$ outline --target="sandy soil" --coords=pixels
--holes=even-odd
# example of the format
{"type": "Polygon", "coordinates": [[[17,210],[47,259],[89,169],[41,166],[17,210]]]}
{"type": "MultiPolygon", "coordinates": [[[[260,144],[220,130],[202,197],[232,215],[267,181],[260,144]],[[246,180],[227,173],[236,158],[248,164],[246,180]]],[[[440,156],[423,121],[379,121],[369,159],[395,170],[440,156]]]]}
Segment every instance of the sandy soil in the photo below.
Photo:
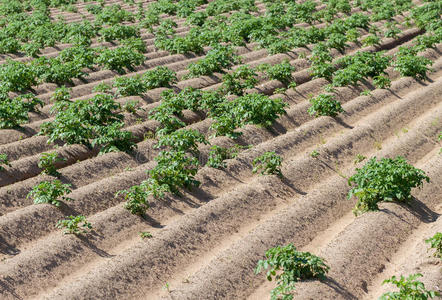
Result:
{"type": "MultiPolygon", "coordinates": [[[[145,171],[153,167],[156,153],[152,139],[144,139],[145,133],[156,130],[158,123],[148,120],[146,112],[134,117],[127,115],[126,128],[136,135],[138,148],[133,154],[113,153],[102,155],[78,145],[57,147],[47,144],[45,137],[35,135],[41,123],[50,119],[50,97],[57,86],[47,83],[35,88],[46,105],[40,114],[34,114],[22,130],[0,130],[0,153],[7,153],[13,165],[0,173],[0,299],[267,299],[275,284],[265,280],[265,275],[253,273],[256,263],[271,246],[293,243],[300,249],[324,257],[331,268],[326,280],[302,282],[297,285],[294,299],[375,299],[393,287],[381,283],[393,275],[421,272],[426,288],[442,290],[441,261],[431,257],[424,240],[442,229],[442,158],[437,137],[442,129],[442,44],[421,54],[435,62],[427,82],[402,77],[390,67],[391,89],[373,90],[371,96],[360,96],[361,91],[372,88],[370,83],[338,89],[337,97],[346,111],[337,118],[323,117],[315,119],[308,115],[309,95],[318,95],[328,81],[310,78],[308,61],[298,56],[300,52],[311,54],[311,47],[271,56],[251,44],[237,49],[245,64],[277,63],[287,58],[296,69],[293,75],[298,85],[297,90],[277,95],[289,104],[287,111],[270,130],[247,125],[238,143],[255,147],[240,152],[235,159],[228,160],[227,168],[220,170],[203,167],[196,175],[202,186],[181,196],[152,202],[146,218],[134,216],[124,209],[120,198],[113,197],[116,192],[146,180],[145,171]],[[414,199],[409,207],[394,203],[382,204],[380,211],[356,217],[351,213],[355,200],[347,200],[348,185],[346,178],[362,165],[353,163],[357,153],[365,156],[390,157],[400,155],[429,174],[432,182],[413,192],[414,199]],[[72,184],[72,201],[58,208],[48,205],[35,205],[25,196],[36,183],[52,178],[41,174],[37,164],[40,153],[55,150],[67,160],[58,166],[62,182],[72,184]],[[275,151],[283,157],[282,177],[254,175],[251,171],[251,160],[267,151],[275,151]],[[60,219],[71,214],[84,214],[93,226],[92,232],[80,237],[65,235],[53,225],[60,219]],[[149,231],[154,237],[141,240],[140,231],[149,231]],[[316,159],[309,155],[314,149],[321,153],[316,159]]],[[[163,64],[177,72],[180,79],[185,75],[187,66],[201,57],[169,54],[163,51],[154,51],[152,35],[143,31],[142,36],[148,46],[145,64],[126,76],[133,76],[163,64]]],[[[90,70],[90,76],[84,81],[74,81],[73,98],[80,99],[90,97],[94,86],[101,82],[111,82],[118,74],[111,71],[90,70]]],[[[410,46],[422,32],[415,28],[405,29],[397,39],[383,39],[380,46],[362,48],[395,54],[400,46],[410,46]]],[[[179,89],[189,86],[204,89],[218,88],[223,75],[178,81],[174,88],[179,89]]],[[[183,119],[187,126],[207,134],[211,119],[186,111],[183,119]]],[[[129,98],[139,100],[147,111],[159,105],[161,89],[154,89],[142,96],[129,98]]],[[[68,21],[79,21],[83,13],[89,20],[94,17],[85,11],[85,4],[78,3],[78,14],[53,10],[54,15],[64,15],[68,21]]],[[[282,83],[261,78],[255,91],[271,95],[282,83]]],[[[211,139],[212,144],[231,147],[235,142],[224,137],[211,139]]],[[[68,44],[42,51],[49,56],[54,56],[68,44]]],[[[177,32],[184,35],[189,29],[179,17],[177,32]]],[[[360,45],[350,43],[345,55],[362,49],[360,45]]],[[[201,161],[207,159],[209,146],[201,146],[201,161]]],[[[25,61],[26,57],[1,55],[0,64],[8,57],[25,61]]],[[[136,10],[123,3],[125,9],[136,10]]],[[[333,57],[344,55],[335,51],[333,57]]]]}

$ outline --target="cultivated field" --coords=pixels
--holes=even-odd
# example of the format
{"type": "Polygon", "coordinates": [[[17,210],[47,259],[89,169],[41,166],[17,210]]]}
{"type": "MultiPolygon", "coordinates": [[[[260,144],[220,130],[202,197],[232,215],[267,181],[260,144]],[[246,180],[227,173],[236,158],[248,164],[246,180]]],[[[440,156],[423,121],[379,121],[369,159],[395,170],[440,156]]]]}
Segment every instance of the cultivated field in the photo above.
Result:
{"type": "Polygon", "coordinates": [[[0,299],[269,299],[277,281],[267,281],[265,271],[256,275],[255,268],[268,249],[289,244],[322,258],[329,269],[322,279],[298,280],[294,290],[280,293],[286,299],[376,299],[386,292],[399,290],[392,284],[382,284],[385,279],[419,273],[426,290],[442,291],[442,263],[425,240],[442,231],[442,50],[441,1],[373,0],[288,1],[169,0],[153,1],[35,1],[1,1],[0,44],[0,169],[0,299]],[[372,158],[394,158],[400,155],[431,179],[411,191],[412,198],[400,202],[400,195],[379,203],[379,209],[354,209],[360,194],[348,200],[349,178],[372,158]],[[258,159],[267,152],[271,160],[260,165],[258,159]],[[78,216],[78,229],[68,216],[78,216]]]}

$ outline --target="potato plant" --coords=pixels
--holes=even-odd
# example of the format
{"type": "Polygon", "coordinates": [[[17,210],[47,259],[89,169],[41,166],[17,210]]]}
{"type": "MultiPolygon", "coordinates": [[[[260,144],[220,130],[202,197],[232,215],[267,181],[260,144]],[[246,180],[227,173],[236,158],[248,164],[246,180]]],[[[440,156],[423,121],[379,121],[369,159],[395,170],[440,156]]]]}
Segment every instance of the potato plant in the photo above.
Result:
{"type": "Polygon", "coordinates": [[[292,75],[292,74],[296,69],[295,67],[290,64],[288,60],[285,60],[280,63],[272,66],[271,66],[267,64],[263,64],[258,67],[258,71],[263,71],[269,79],[273,80],[277,80],[284,84],[285,86],[289,86],[290,84],[294,79],[292,75]]]}
{"type": "Polygon", "coordinates": [[[5,169],[4,165],[5,166],[9,166],[10,167],[11,165],[8,158],[7,154],[1,153],[0,156],[0,171],[6,170],[5,169]]]}
{"type": "Polygon", "coordinates": [[[124,97],[131,96],[139,96],[146,92],[147,90],[147,86],[143,79],[140,75],[134,75],[136,76],[128,77],[122,76],[115,79],[113,83],[113,87],[117,88],[117,94],[124,97]]]}
{"type": "Polygon", "coordinates": [[[232,73],[228,73],[223,76],[223,81],[221,89],[224,93],[229,94],[237,95],[243,97],[245,89],[249,88],[253,88],[258,82],[257,75],[253,69],[246,65],[236,68],[232,73]]]}
{"type": "Polygon", "coordinates": [[[441,232],[437,232],[434,236],[429,238],[424,241],[431,246],[429,247],[434,249],[434,253],[433,256],[442,259],[442,234],[441,232]]]}
{"type": "Polygon", "coordinates": [[[254,159],[252,163],[253,167],[252,172],[255,173],[260,172],[261,175],[271,175],[273,174],[282,177],[281,169],[280,169],[282,162],[282,158],[274,152],[265,152],[265,153],[261,155],[254,159]]]}
{"type": "Polygon", "coordinates": [[[224,46],[218,45],[209,50],[206,56],[198,61],[189,65],[188,69],[189,73],[185,78],[190,78],[202,76],[209,76],[216,72],[222,72],[226,69],[240,62],[240,57],[234,54],[234,49],[230,46],[224,46]]]}
{"type": "Polygon", "coordinates": [[[417,56],[417,50],[410,48],[400,47],[399,51],[396,55],[395,60],[393,64],[395,70],[399,72],[401,76],[410,76],[416,79],[423,80],[427,79],[427,74],[430,70],[430,66],[434,63],[429,59],[422,56],[417,56]]]}
{"type": "Polygon", "coordinates": [[[369,160],[362,168],[356,168],[356,173],[347,180],[349,185],[356,184],[348,193],[349,200],[352,196],[356,196],[358,200],[354,210],[355,215],[368,211],[378,210],[378,203],[382,201],[398,201],[407,203],[411,198],[411,189],[417,187],[421,187],[424,181],[429,182],[430,178],[426,176],[424,171],[416,168],[408,163],[403,157],[399,156],[393,159],[389,158],[383,158],[378,161],[375,156],[369,160]]]}
{"type": "MultiPolygon", "coordinates": [[[[161,151],[155,159],[157,161],[157,165],[151,170],[147,172],[151,180],[148,185],[154,185],[154,187],[169,191],[176,195],[181,196],[180,188],[190,189],[193,187],[197,187],[201,184],[194,177],[198,170],[199,162],[197,158],[191,157],[183,151],[161,151]]],[[[163,195],[164,193],[159,193],[159,195],[163,195]]]]}
{"type": "Polygon", "coordinates": [[[59,176],[59,172],[57,170],[55,165],[57,162],[61,162],[66,160],[65,158],[59,157],[57,152],[54,152],[50,153],[42,153],[40,157],[39,158],[38,167],[43,170],[42,173],[54,176],[59,176]]]}
{"type": "Polygon", "coordinates": [[[144,73],[142,77],[143,80],[145,85],[148,90],[161,87],[168,87],[172,84],[177,82],[176,72],[170,70],[168,67],[160,66],[152,70],[150,70],[144,73]]]}
{"type": "Polygon", "coordinates": [[[396,292],[390,292],[384,293],[379,299],[381,300],[398,299],[421,299],[423,300],[436,298],[436,297],[440,296],[440,292],[427,290],[422,282],[418,281],[417,278],[424,276],[419,273],[417,274],[412,274],[407,277],[401,276],[400,278],[393,276],[389,279],[384,280],[383,284],[389,283],[395,285],[400,290],[396,292]]]}
{"type": "Polygon", "coordinates": [[[268,250],[265,254],[266,258],[267,259],[259,261],[254,273],[258,274],[263,270],[269,269],[266,274],[267,280],[271,281],[275,277],[278,286],[271,291],[271,300],[284,299],[291,300],[294,296],[290,294],[295,288],[295,284],[301,280],[318,278],[323,279],[325,278],[325,274],[329,271],[329,267],[325,263],[323,259],[308,252],[303,252],[297,251],[296,247],[292,244],[288,244],[287,246],[277,246],[268,250]]]}
{"type": "Polygon", "coordinates": [[[127,46],[121,46],[114,49],[101,49],[101,50],[95,60],[95,63],[103,67],[103,68],[116,71],[121,74],[126,73],[125,68],[131,71],[133,71],[135,67],[140,65],[144,63],[145,58],[143,54],[127,46]]]}
{"type": "Polygon", "coordinates": [[[64,219],[57,222],[56,227],[62,229],[64,229],[64,234],[73,234],[77,235],[83,233],[87,233],[89,229],[93,229],[91,223],[87,221],[85,216],[81,215],[77,215],[77,216],[70,215],[67,219],[64,219]]]}
{"type": "Polygon", "coordinates": [[[208,142],[203,134],[196,130],[190,129],[181,129],[166,135],[164,135],[159,138],[158,143],[155,147],[158,148],[168,147],[174,151],[178,151],[189,152],[195,156],[199,155],[198,147],[198,143],[207,144],[208,142]]]}
{"type": "Polygon", "coordinates": [[[334,95],[328,94],[321,94],[316,97],[310,99],[311,105],[308,110],[309,114],[317,117],[322,116],[328,116],[335,117],[340,113],[344,112],[340,102],[335,99],[334,95]]]}
{"type": "Polygon", "coordinates": [[[48,203],[54,205],[58,208],[61,204],[61,201],[68,201],[73,200],[65,195],[71,192],[71,184],[62,184],[58,179],[53,181],[41,181],[38,185],[34,186],[30,192],[28,193],[27,198],[34,198],[34,204],[48,203]]]}
{"type": "Polygon", "coordinates": [[[140,215],[144,215],[146,211],[149,207],[149,204],[147,200],[150,194],[142,184],[140,185],[135,185],[126,190],[122,190],[117,192],[115,196],[123,195],[126,202],[123,206],[133,214],[140,215]]]}

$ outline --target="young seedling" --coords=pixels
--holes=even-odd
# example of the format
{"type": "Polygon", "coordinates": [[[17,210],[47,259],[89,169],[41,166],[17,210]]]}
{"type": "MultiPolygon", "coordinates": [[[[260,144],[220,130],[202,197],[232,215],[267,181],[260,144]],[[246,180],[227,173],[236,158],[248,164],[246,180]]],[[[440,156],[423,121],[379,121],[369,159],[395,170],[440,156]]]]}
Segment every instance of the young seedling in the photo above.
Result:
{"type": "Polygon", "coordinates": [[[313,150],[310,154],[311,157],[313,158],[317,158],[320,154],[317,150],[313,150]]]}
{"type": "Polygon", "coordinates": [[[419,273],[417,274],[412,274],[405,278],[402,274],[399,280],[396,276],[392,276],[390,279],[383,280],[383,284],[390,283],[394,285],[399,288],[399,292],[389,292],[385,293],[379,298],[380,300],[397,299],[420,299],[424,300],[428,299],[432,299],[440,295],[440,293],[436,291],[430,291],[426,289],[424,284],[416,279],[424,276],[419,273]]]}
{"type": "Polygon", "coordinates": [[[437,232],[434,236],[425,240],[426,243],[430,244],[430,248],[434,248],[435,251],[433,255],[434,257],[441,258],[442,260],[442,234],[441,232],[437,232]]]}
{"type": "Polygon", "coordinates": [[[58,180],[51,181],[53,182],[48,181],[44,181],[33,187],[33,189],[28,193],[27,198],[33,197],[34,201],[34,204],[48,203],[54,205],[58,208],[61,204],[61,200],[65,201],[69,201],[73,199],[64,196],[72,191],[70,190],[71,184],[63,184],[58,180]]]}
{"type": "Polygon", "coordinates": [[[354,183],[356,186],[351,189],[348,194],[348,200],[354,195],[359,199],[353,211],[357,215],[364,212],[378,210],[378,202],[385,201],[398,201],[407,203],[411,198],[411,189],[417,187],[421,187],[424,181],[429,182],[429,177],[425,175],[424,171],[416,168],[408,163],[404,158],[399,156],[394,159],[388,158],[383,158],[379,161],[374,157],[369,160],[361,169],[356,168],[356,173],[347,180],[350,186],[354,183]]]}
{"type": "Polygon", "coordinates": [[[365,156],[361,154],[357,154],[354,160],[354,164],[357,164],[365,160],[366,158],[365,156]]]}
{"type": "Polygon", "coordinates": [[[225,168],[226,166],[225,160],[230,159],[236,157],[240,148],[241,147],[237,145],[236,147],[228,148],[226,148],[215,145],[210,148],[210,150],[207,165],[210,167],[220,169],[225,168]]]}
{"type": "Polygon", "coordinates": [[[303,252],[297,251],[295,246],[292,243],[284,247],[279,246],[269,249],[265,255],[267,260],[260,260],[255,270],[256,275],[263,270],[269,269],[266,274],[267,280],[271,281],[275,277],[278,286],[271,291],[271,300],[283,299],[292,300],[294,296],[289,293],[295,289],[295,283],[301,280],[317,278],[324,279],[326,274],[329,270],[329,266],[326,265],[323,259],[308,252],[303,252]]]}
{"type": "Polygon", "coordinates": [[[4,165],[7,166],[11,167],[11,165],[8,159],[8,158],[7,154],[3,154],[5,153],[1,154],[0,155],[0,171],[5,170],[4,165]]]}
{"type": "Polygon", "coordinates": [[[55,166],[55,163],[64,161],[67,159],[59,157],[57,152],[53,152],[51,153],[42,153],[39,159],[38,166],[39,168],[43,170],[42,173],[58,177],[60,175],[55,166]]]}
{"type": "Polygon", "coordinates": [[[139,234],[142,239],[148,238],[152,238],[154,236],[149,232],[140,232],[139,234]]]}
{"type": "Polygon", "coordinates": [[[91,223],[87,221],[85,216],[81,215],[75,216],[70,215],[72,216],[68,216],[68,219],[61,220],[57,223],[56,227],[61,229],[64,228],[64,234],[75,234],[77,235],[83,233],[87,233],[87,229],[92,229],[92,227],[91,223]]]}
{"type": "Polygon", "coordinates": [[[253,167],[252,173],[257,173],[259,170],[261,175],[269,175],[273,174],[282,177],[282,175],[280,167],[282,163],[282,158],[274,152],[265,152],[264,154],[254,159],[252,163],[253,167]]]}
{"type": "Polygon", "coordinates": [[[140,216],[144,215],[146,211],[149,207],[149,203],[147,201],[148,196],[150,195],[146,189],[144,185],[136,185],[131,187],[127,190],[121,190],[116,193],[115,196],[123,195],[126,202],[123,207],[127,209],[133,214],[140,215],[140,216]]]}

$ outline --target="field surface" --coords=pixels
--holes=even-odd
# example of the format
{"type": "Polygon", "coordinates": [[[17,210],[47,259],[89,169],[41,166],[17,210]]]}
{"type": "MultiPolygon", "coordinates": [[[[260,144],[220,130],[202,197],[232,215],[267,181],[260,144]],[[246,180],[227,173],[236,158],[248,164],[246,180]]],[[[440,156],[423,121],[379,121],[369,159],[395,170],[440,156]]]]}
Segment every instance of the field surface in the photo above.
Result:
{"type": "MultiPolygon", "coordinates": [[[[53,1],[43,9],[51,22],[93,24],[91,32],[79,26],[78,40],[88,35],[88,42],[57,41],[53,46],[45,44],[46,35],[40,42],[22,39],[21,44],[39,45],[39,52],[33,55],[21,49],[8,52],[2,42],[8,34],[14,37],[12,14],[30,14],[36,9],[31,1],[1,1],[0,81],[2,104],[30,93],[42,101],[40,106],[25,112],[24,121],[8,126],[4,121],[19,120],[0,105],[0,153],[8,157],[0,172],[0,299],[269,299],[276,282],[267,280],[264,271],[256,275],[255,268],[269,248],[292,243],[298,250],[310,252],[324,259],[330,268],[324,280],[300,280],[292,294],[294,299],[375,299],[397,287],[381,282],[394,275],[423,274],[420,279],[428,290],[442,291],[442,261],[432,255],[425,240],[442,230],[442,116],[441,1],[295,1],[256,1],[110,1],[99,2],[53,1]],[[431,179],[420,188],[413,189],[410,203],[380,202],[379,209],[354,216],[355,196],[348,200],[349,178],[370,159],[401,156],[431,179]],[[116,123],[108,122],[92,128],[93,136],[71,141],[55,132],[58,118],[76,102],[103,97],[113,103],[111,116],[103,116],[100,111],[90,111],[91,119],[120,118],[116,132],[105,131],[116,123]],[[183,168],[195,170],[175,191],[166,183],[165,196],[151,195],[158,187],[147,181],[164,152],[183,153],[186,161],[194,160],[183,168]],[[54,79],[34,63],[43,56],[54,61],[73,46],[91,50],[91,65],[80,64],[81,75],[54,79]],[[49,203],[36,203],[29,193],[38,183],[57,181],[68,185],[69,191],[57,206],[49,203]],[[143,58],[138,62],[124,63],[122,68],[106,65],[97,57],[126,43],[119,35],[134,39],[127,48],[143,58]],[[167,104],[165,90],[175,96],[189,86],[214,101],[225,101],[214,108],[197,102],[196,107],[167,104]],[[322,94],[333,95],[343,108],[334,116],[308,114],[312,99],[322,94]],[[281,159],[281,175],[264,175],[252,171],[256,157],[273,150],[281,159]],[[58,221],[81,214],[93,227],[80,234],[63,234],[64,229],[56,227],[58,221]],[[14,61],[36,79],[23,88],[6,87],[14,61]],[[228,87],[226,74],[236,74],[242,64],[254,73],[252,83],[237,90],[228,87]],[[166,138],[183,129],[199,134],[194,147],[178,151],[180,141],[168,143],[166,138]],[[141,78],[150,85],[127,93],[114,81],[120,77],[141,78]],[[127,209],[128,194],[117,192],[140,186],[141,212],[127,209]],[[215,145],[232,151],[216,169],[208,163],[215,145]],[[370,61],[347,63],[342,58],[356,57],[365,52],[380,60],[369,66],[379,71],[363,71],[370,61]],[[58,153],[54,172],[42,172],[41,158],[44,153],[58,153]],[[176,79],[156,84],[143,73],[157,74],[165,66],[176,79]],[[213,63],[206,57],[213,57],[222,66],[198,73],[193,66],[198,62],[213,63]],[[64,85],[69,100],[55,99],[64,85]],[[330,74],[315,72],[315,68],[330,66],[330,74]],[[271,65],[285,70],[272,77],[271,65]],[[161,120],[152,117],[157,111],[167,111],[161,120]],[[381,77],[390,81],[385,87],[375,81],[381,77]],[[425,59],[423,73],[416,57],[425,59]],[[146,48],[135,51],[135,40],[146,48]],[[183,38],[183,49],[177,50],[179,38],[183,38]],[[111,86],[109,90],[97,90],[104,84],[111,86]],[[391,12],[379,6],[388,2],[391,12]],[[105,28],[115,28],[107,38],[105,28]],[[49,123],[52,131],[40,131],[49,123]],[[31,8],[16,8],[29,2],[31,8]],[[388,62],[381,68],[381,56],[388,62]]],[[[87,61],[86,54],[80,59],[74,54],[74,59],[62,58],[62,66],[87,61]]],[[[74,137],[85,121],[76,115],[72,114],[74,137]]],[[[178,162],[176,157],[166,161],[166,168],[178,162]]],[[[17,85],[27,78],[19,77],[17,85]]]]}

